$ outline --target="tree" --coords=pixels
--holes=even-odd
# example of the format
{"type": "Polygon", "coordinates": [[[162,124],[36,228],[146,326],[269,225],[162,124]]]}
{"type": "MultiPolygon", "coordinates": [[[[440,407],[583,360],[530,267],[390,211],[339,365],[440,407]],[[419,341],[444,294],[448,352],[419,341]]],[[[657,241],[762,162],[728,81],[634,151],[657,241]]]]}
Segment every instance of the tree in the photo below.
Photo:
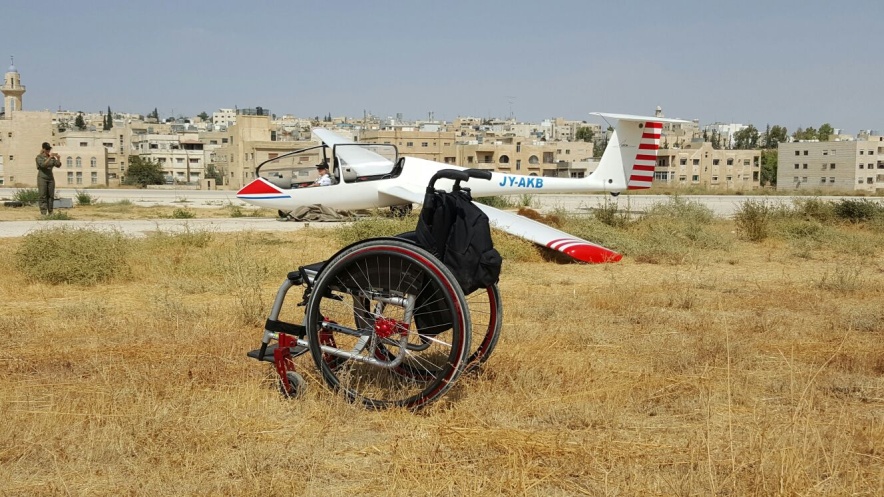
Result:
{"type": "Polygon", "coordinates": [[[600,142],[595,142],[592,146],[592,157],[601,157],[605,152],[605,148],[609,144],[600,142]]]}
{"type": "Polygon", "coordinates": [[[786,142],[788,139],[788,135],[787,128],[779,125],[774,125],[770,127],[766,137],[766,148],[774,148],[777,144],[786,142]]]}
{"type": "Polygon", "coordinates": [[[111,108],[108,105],[107,114],[104,120],[103,130],[107,131],[108,130],[112,129],[113,125],[113,121],[111,108]]]}
{"type": "Polygon", "coordinates": [[[833,127],[829,123],[825,123],[820,126],[818,133],[818,137],[820,141],[829,141],[830,136],[834,133],[833,127]]]}
{"type": "Polygon", "coordinates": [[[206,122],[208,121],[210,116],[204,111],[197,115],[197,117],[199,117],[202,121],[206,122]]]}
{"type": "Polygon", "coordinates": [[[720,134],[717,130],[713,130],[711,141],[713,149],[721,149],[721,138],[720,134]]]}
{"type": "Polygon", "coordinates": [[[148,115],[148,118],[152,118],[157,120],[158,123],[159,121],[159,115],[156,107],[151,114],[150,112],[148,115]]]}
{"type": "Polygon", "coordinates": [[[84,130],[86,127],[86,125],[82,114],[78,114],[75,120],[75,127],[79,130],[84,130]]]}
{"type": "Polygon", "coordinates": [[[746,127],[738,131],[734,135],[734,148],[746,150],[747,149],[757,149],[759,134],[758,130],[751,124],[746,127]]]}
{"type": "Polygon", "coordinates": [[[803,130],[800,126],[793,134],[793,138],[797,140],[814,140],[819,139],[819,134],[817,130],[811,126],[803,130]]]}
{"type": "Polygon", "coordinates": [[[142,188],[148,185],[160,185],[164,183],[164,175],[161,167],[157,162],[135,155],[130,155],[124,183],[130,185],[140,185],[142,188]]]}
{"type": "Polygon", "coordinates": [[[761,153],[761,164],[760,185],[763,186],[769,185],[776,186],[777,182],[778,156],[777,148],[763,150],[761,153]]]}
{"type": "Polygon", "coordinates": [[[216,185],[222,185],[224,180],[223,175],[215,166],[214,164],[209,164],[206,168],[204,175],[206,179],[210,178],[215,179],[216,185]]]}
{"type": "Polygon", "coordinates": [[[589,127],[579,127],[576,132],[575,139],[584,141],[585,142],[589,142],[593,141],[593,137],[594,135],[593,130],[589,127]]]}

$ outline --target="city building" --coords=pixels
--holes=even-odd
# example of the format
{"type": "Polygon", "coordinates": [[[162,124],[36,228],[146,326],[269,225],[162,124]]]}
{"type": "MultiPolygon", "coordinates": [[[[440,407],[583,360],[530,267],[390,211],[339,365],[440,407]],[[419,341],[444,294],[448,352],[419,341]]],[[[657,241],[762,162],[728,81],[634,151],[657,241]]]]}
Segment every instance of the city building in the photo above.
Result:
{"type": "Polygon", "coordinates": [[[399,154],[458,166],[537,176],[582,177],[588,173],[588,166],[593,156],[593,144],[589,142],[552,142],[504,134],[500,136],[488,134],[471,136],[475,129],[466,130],[463,121],[455,125],[455,131],[422,131],[409,126],[360,131],[358,142],[367,143],[392,144],[397,146],[399,154]]]}
{"type": "Polygon", "coordinates": [[[206,146],[200,139],[200,135],[196,132],[182,132],[171,134],[139,134],[134,137],[132,143],[133,153],[147,160],[157,163],[162,169],[167,184],[196,184],[203,178],[211,149],[206,146]]]}
{"type": "MultiPolygon", "coordinates": [[[[210,154],[209,163],[223,178],[223,183],[229,189],[238,189],[256,178],[256,169],[262,162],[276,158],[288,152],[317,145],[315,142],[276,141],[276,132],[272,128],[270,115],[238,114],[234,125],[230,126],[226,132],[226,144],[222,141],[222,145],[210,154]]],[[[309,181],[316,175],[315,165],[322,161],[321,153],[318,149],[309,153],[301,154],[291,158],[281,159],[270,164],[262,172],[272,172],[276,183],[287,186],[291,183],[309,181]]]]}
{"type": "Polygon", "coordinates": [[[860,191],[875,193],[884,190],[884,136],[865,135],[865,139],[848,141],[799,141],[780,144],[778,150],[777,191],[806,190],[823,192],[839,192],[860,191]]]}
{"type": "Polygon", "coordinates": [[[710,142],[706,142],[699,138],[695,138],[680,148],[661,148],[658,153],[653,186],[688,187],[696,187],[734,191],[748,191],[760,188],[760,150],[747,150],[715,149],[710,142]]]}
{"type": "Polygon", "coordinates": [[[0,89],[4,96],[4,110],[0,119],[0,185],[16,187],[23,186],[35,186],[37,173],[34,159],[40,152],[41,145],[44,141],[56,146],[50,111],[23,111],[23,95],[26,91],[26,87],[22,85],[19,72],[14,64],[9,66],[5,74],[4,83],[0,89]]]}
{"type": "Polygon", "coordinates": [[[58,145],[52,150],[59,154],[62,165],[54,174],[57,186],[78,187],[97,186],[102,185],[107,187],[109,177],[113,176],[114,181],[110,184],[115,186],[119,184],[119,172],[115,171],[111,174],[108,170],[108,164],[112,155],[115,168],[122,156],[118,151],[117,136],[112,132],[72,131],[58,134],[58,145]]]}

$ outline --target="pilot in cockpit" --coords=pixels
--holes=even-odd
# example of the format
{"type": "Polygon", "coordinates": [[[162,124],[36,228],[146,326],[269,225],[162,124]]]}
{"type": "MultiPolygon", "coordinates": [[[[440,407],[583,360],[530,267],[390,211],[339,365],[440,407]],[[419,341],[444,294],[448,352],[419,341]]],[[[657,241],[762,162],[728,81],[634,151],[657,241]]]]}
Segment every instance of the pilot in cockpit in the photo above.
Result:
{"type": "Polygon", "coordinates": [[[310,187],[325,186],[330,186],[332,183],[331,178],[329,174],[327,161],[323,160],[321,163],[316,166],[319,176],[310,187]]]}

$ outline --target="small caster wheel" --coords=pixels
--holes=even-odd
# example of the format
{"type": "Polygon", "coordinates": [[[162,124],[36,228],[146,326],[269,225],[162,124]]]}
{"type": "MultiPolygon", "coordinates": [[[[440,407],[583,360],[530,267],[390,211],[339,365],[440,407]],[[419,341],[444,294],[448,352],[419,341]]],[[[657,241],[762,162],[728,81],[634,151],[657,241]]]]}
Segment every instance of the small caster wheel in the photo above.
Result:
{"type": "Polygon", "coordinates": [[[307,384],[305,379],[298,373],[294,371],[288,371],[286,375],[289,385],[288,390],[282,381],[278,379],[278,387],[281,394],[287,398],[296,398],[301,396],[306,390],[307,384]]]}

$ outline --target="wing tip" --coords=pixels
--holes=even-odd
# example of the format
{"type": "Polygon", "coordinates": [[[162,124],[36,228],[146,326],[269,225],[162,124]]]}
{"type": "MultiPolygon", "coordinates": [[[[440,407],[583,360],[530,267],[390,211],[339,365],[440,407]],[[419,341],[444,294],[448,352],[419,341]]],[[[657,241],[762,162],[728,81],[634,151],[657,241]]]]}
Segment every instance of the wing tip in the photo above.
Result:
{"type": "Polygon", "coordinates": [[[561,239],[554,240],[547,245],[548,247],[561,252],[579,261],[593,264],[618,262],[622,259],[622,255],[610,249],[581,240],[577,239],[561,239]]]}

